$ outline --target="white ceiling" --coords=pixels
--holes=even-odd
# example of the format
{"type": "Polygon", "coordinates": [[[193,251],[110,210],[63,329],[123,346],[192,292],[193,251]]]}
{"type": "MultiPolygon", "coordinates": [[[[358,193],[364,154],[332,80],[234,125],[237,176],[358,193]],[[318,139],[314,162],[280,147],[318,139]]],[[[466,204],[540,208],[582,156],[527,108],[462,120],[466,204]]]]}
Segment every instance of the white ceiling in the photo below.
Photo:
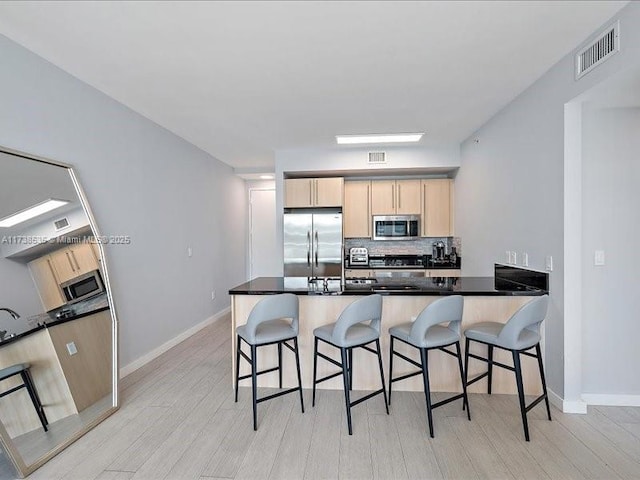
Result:
{"type": "Polygon", "coordinates": [[[250,2],[78,2],[0,1],[0,32],[221,160],[239,169],[273,166],[274,151],[286,148],[336,148],[334,135],[341,134],[427,131],[420,145],[450,144],[462,141],[618,11],[627,1],[446,2],[356,1],[330,2],[294,1],[250,2]]]}

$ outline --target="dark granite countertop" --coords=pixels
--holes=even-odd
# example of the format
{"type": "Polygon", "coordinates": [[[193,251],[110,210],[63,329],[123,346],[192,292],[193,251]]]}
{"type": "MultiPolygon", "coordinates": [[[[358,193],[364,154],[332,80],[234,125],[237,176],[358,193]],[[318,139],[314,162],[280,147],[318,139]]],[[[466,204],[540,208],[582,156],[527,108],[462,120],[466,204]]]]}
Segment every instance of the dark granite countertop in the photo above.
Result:
{"type": "Polygon", "coordinates": [[[259,277],[229,290],[229,295],[263,295],[283,293],[293,293],[299,295],[367,295],[373,293],[379,293],[387,295],[449,295],[453,294],[483,296],[536,296],[546,294],[546,290],[531,287],[514,282],[510,282],[502,280],[496,284],[494,277],[458,277],[396,278],[377,279],[376,283],[353,283],[341,285],[339,280],[330,280],[325,290],[322,281],[309,284],[306,277],[259,277]]]}
{"type": "Polygon", "coordinates": [[[97,313],[110,309],[108,302],[107,295],[103,293],[73,305],[61,308],[50,312],[32,316],[26,319],[22,327],[18,327],[16,332],[11,332],[13,335],[0,342],[0,348],[45,328],[50,328],[60,324],[72,321],[97,313]],[[69,316],[62,318],[56,318],[55,314],[64,309],[70,310],[69,316]]]}

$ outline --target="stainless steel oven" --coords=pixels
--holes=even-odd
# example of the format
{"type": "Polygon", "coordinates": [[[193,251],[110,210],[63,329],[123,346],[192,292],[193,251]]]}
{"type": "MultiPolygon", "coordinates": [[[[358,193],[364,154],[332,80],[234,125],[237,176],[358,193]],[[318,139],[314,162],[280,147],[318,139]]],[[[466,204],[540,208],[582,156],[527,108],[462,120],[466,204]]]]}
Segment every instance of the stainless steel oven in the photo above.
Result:
{"type": "Polygon", "coordinates": [[[416,215],[398,215],[394,216],[373,216],[373,240],[399,240],[414,239],[420,237],[420,217],[416,215]]]}
{"type": "Polygon", "coordinates": [[[62,291],[68,304],[75,303],[98,294],[104,292],[104,285],[98,270],[95,270],[66,282],[61,284],[62,291]]]}

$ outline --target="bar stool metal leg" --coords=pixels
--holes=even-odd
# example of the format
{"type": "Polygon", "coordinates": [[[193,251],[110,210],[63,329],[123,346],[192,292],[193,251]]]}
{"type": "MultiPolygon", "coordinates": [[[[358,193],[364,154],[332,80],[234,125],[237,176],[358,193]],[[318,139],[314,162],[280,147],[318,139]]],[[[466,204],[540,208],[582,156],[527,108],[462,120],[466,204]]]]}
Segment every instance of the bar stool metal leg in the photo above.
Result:
{"type": "Polygon", "coordinates": [[[426,348],[420,348],[421,362],[425,396],[429,430],[431,438],[434,438],[433,426],[432,411],[431,401],[430,394],[430,389],[428,367],[428,354],[426,348]]]}
{"type": "Polygon", "coordinates": [[[545,403],[548,416],[548,420],[551,421],[551,415],[549,402],[547,392],[546,382],[544,373],[544,369],[542,361],[541,350],[539,342],[536,346],[536,352],[537,358],[540,374],[541,381],[543,389],[543,393],[545,397],[545,403]]]}
{"type": "Polygon", "coordinates": [[[251,345],[251,364],[252,386],[252,396],[253,418],[253,425],[254,431],[257,431],[257,348],[255,345],[251,345]]]}
{"type": "MultiPolygon", "coordinates": [[[[468,384],[468,379],[469,355],[470,341],[467,337],[465,340],[465,350],[464,371],[464,380],[463,384],[466,392],[466,388],[468,384]]],[[[465,409],[465,405],[463,402],[463,410],[465,409]]],[[[468,404],[467,407],[468,409],[468,404]]]]}
{"type": "Polygon", "coordinates": [[[240,360],[241,338],[238,334],[236,341],[236,361],[235,384],[235,401],[237,404],[238,400],[239,375],[240,365],[240,360]]]}
{"type": "Polygon", "coordinates": [[[304,412],[304,407],[303,394],[301,378],[301,372],[299,356],[298,342],[297,337],[293,339],[294,343],[294,351],[296,359],[297,374],[300,399],[301,403],[301,408],[303,414],[304,412]]]}
{"type": "Polygon", "coordinates": [[[344,391],[345,395],[345,401],[347,417],[348,429],[349,435],[352,435],[351,405],[350,396],[350,387],[349,389],[350,381],[349,370],[347,364],[348,357],[346,348],[340,348],[343,374],[344,391]]]}
{"type": "Polygon", "coordinates": [[[278,356],[278,366],[279,384],[279,388],[282,388],[282,344],[281,342],[277,344],[278,356]]]}
{"type": "Polygon", "coordinates": [[[352,370],[353,362],[353,348],[348,348],[348,360],[349,380],[349,389],[353,391],[353,368],[352,370]]]}
{"type": "Polygon", "coordinates": [[[517,385],[519,400],[520,407],[524,430],[525,438],[526,441],[529,441],[529,435],[528,422],[526,412],[525,400],[522,376],[520,360],[520,355],[518,351],[512,349],[512,353],[517,385]]]}
{"type": "Polygon", "coordinates": [[[393,370],[394,344],[394,337],[390,335],[390,352],[389,371],[389,375],[388,398],[388,405],[391,405],[392,383],[393,373],[392,375],[393,370]]]}
{"type": "Polygon", "coordinates": [[[28,369],[21,371],[21,376],[24,384],[26,388],[43,427],[44,431],[48,431],[47,427],[48,423],[41,403],[28,369]]]}
{"type": "Polygon", "coordinates": [[[312,407],[316,406],[315,405],[316,391],[317,366],[318,352],[318,339],[316,336],[314,339],[314,357],[313,376],[312,399],[312,407]]]}
{"type": "Polygon", "coordinates": [[[385,383],[381,353],[380,342],[379,344],[379,339],[376,339],[376,348],[379,366],[383,394],[385,405],[386,413],[389,414],[389,412],[385,383]]]}
{"type": "Polygon", "coordinates": [[[456,347],[457,357],[460,373],[463,391],[463,411],[466,405],[468,420],[471,420],[470,415],[470,411],[466,387],[465,375],[463,371],[461,349],[460,342],[456,342],[456,347]]]}
{"type": "Polygon", "coordinates": [[[487,393],[490,394],[492,393],[492,380],[493,362],[493,358],[494,348],[492,345],[488,345],[488,380],[487,393]]]}

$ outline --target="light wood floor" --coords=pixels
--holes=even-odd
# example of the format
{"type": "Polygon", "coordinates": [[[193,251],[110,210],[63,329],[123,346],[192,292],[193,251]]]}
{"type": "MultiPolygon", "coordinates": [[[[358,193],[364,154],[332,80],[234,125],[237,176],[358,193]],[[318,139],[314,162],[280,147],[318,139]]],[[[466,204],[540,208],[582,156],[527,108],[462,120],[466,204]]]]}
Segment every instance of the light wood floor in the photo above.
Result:
{"type": "Polygon", "coordinates": [[[353,408],[354,436],[347,435],[342,391],[319,391],[315,409],[311,407],[311,392],[305,391],[306,413],[302,414],[296,393],[259,404],[259,431],[252,431],[250,389],[242,388],[236,405],[230,386],[230,322],[228,318],[207,328],[122,380],[122,409],[30,476],[31,479],[88,479],[111,480],[148,479],[279,478],[369,479],[438,478],[469,479],[473,478],[594,479],[640,478],[640,408],[607,407],[591,408],[588,415],[566,415],[553,408],[553,422],[546,421],[542,406],[530,412],[531,443],[524,442],[516,397],[477,395],[470,396],[472,422],[467,421],[458,402],[434,410],[435,439],[428,438],[423,394],[403,392],[394,393],[390,416],[385,415],[381,396],[353,408]]]}

